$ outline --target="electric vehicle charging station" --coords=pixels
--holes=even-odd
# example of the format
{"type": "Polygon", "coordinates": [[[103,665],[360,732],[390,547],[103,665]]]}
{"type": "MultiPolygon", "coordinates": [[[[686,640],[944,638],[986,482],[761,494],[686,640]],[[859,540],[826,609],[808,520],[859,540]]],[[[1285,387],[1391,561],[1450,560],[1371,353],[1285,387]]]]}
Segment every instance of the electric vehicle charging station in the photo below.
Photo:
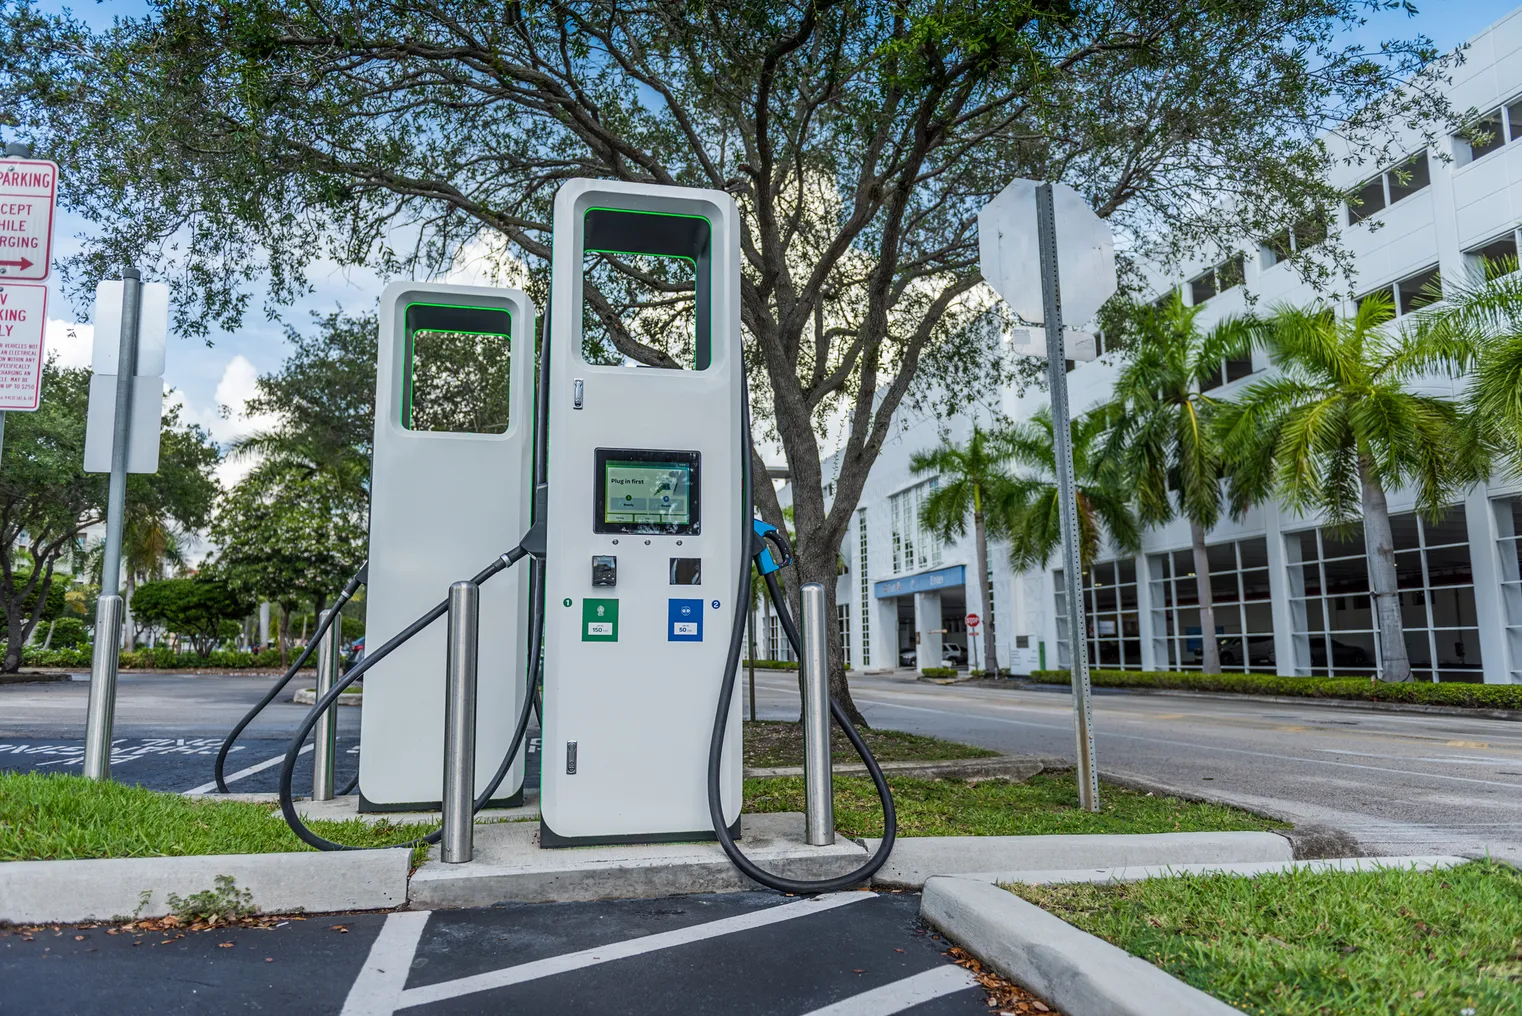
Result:
{"type": "MultiPolygon", "coordinates": [[[[518,290],[397,281],[386,288],[381,298],[369,543],[367,644],[373,651],[434,605],[453,582],[469,576],[530,528],[534,415],[534,304],[518,290]],[[458,397],[462,383],[474,383],[472,414],[439,411],[436,394],[447,387],[458,397]],[[458,370],[458,359],[469,343],[479,343],[476,362],[494,384],[458,370]],[[506,389],[500,384],[505,356],[506,389]]],[[[412,810],[440,805],[445,708],[445,629],[435,624],[417,634],[368,671],[361,719],[360,806],[361,811],[412,810]]],[[[514,718],[523,704],[529,603],[527,569],[515,569],[480,589],[475,786],[482,790],[509,749],[514,718]]],[[[521,801],[525,765],[520,752],[493,800],[507,804],[521,801]]]]}
{"type": "MultiPolygon", "coordinates": [[[[554,205],[548,399],[550,444],[546,540],[544,706],[541,764],[541,846],[713,838],[706,782],[711,727],[719,698],[742,567],[748,569],[749,505],[742,506],[742,457],[750,452],[743,419],[744,387],[739,304],[738,219],[733,200],[724,192],[576,179],[561,186],[554,205]],[[583,349],[583,259],[597,253],[685,258],[694,265],[695,313],[691,370],[589,363],[583,349]]],[[[741,799],[741,724],[739,696],[732,696],[719,778],[726,824],[737,829],[741,799]]]]}

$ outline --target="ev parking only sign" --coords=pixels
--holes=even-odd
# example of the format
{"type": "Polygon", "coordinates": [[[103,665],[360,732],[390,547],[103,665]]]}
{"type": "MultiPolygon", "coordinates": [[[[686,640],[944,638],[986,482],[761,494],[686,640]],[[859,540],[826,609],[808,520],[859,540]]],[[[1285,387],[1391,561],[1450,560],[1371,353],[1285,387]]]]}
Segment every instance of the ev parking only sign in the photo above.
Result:
{"type": "Polygon", "coordinates": [[[47,288],[45,284],[11,282],[0,279],[0,411],[35,411],[39,406],[46,314],[47,288]]]}

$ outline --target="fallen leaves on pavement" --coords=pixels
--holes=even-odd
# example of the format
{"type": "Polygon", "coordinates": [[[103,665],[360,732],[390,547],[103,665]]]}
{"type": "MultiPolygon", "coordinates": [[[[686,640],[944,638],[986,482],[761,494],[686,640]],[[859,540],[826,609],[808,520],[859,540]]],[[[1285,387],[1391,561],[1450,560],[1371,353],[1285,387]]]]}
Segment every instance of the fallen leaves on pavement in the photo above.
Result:
{"type": "Polygon", "coordinates": [[[979,984],[988,993],[988,1006],[1002,1014],[1014,1016],[1027,1016],[1031,1014],[1045,1014],[1049,1016],[1063,1016],[1020,986],[984,969],[980,961],[959,947],[951,947],[946,954],[955,963],[972,973],[979,984]]]}

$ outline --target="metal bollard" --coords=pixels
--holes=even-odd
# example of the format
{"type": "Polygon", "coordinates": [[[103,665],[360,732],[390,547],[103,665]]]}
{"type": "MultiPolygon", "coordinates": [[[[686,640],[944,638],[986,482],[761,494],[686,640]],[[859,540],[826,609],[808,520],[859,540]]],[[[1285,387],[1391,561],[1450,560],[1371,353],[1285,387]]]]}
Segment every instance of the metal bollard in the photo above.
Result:
{"type": "MultiPolygon", "coordinates": [[[[320,716],[314,729],[313,776],[312,801],[332,801],[334,794],[334,770],[336,759],[336,737],[338,705],[337,701],[320,716]]],[[[320,700],[336,684],[341,653],[341,618],[334,618],[333,625],[324,635],[318,646],[315,691],[316,700],[320,700]]],[[[332,614],[332,610],[323,610],[318,617],[319,626],[332,614]]]]}
{"type": "Polygon", "coordinates": [[[478,586],[468,580],[451,584],[448,600],[448,616],[444,753],[442,860],[446,863],[469,862],[473,855],[475,729],[478,649],[478,586]]]}
{"type": "Polygon", "coordinates": [[[835,840],[831,759],[828,653],[824,587],[818,583],[806,583],[801,587],[803,657],[801,664],[804,691],[803,718],[805,741],[805,811],[807,844],[816,846],[831,845],[835,840]]]}
{"type": "Polygon", "coordinates": [[[98,602],[86,723],[86,738],[83,768],[85,777],[97,780],[110,779],[110,754],[124,603],[121,595],[100,595],[98,602]]]}

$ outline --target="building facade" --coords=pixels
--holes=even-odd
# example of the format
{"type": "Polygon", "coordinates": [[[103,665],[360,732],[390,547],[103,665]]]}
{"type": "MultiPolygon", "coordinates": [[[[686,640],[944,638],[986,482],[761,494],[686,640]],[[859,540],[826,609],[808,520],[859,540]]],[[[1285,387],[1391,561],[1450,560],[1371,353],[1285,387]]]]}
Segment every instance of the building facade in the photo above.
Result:
{"type": "MultiPolygon", "coordinates": [[[[1050,567],[1015,573],[1001,544],[992,545],[989,590],[977,590],[972,534],[946,546],[919,529],[916,509],[938,480],[909,472],[910,456],[937,445],[943,433],[961,442],[979,416],[1026,419],[1048,402],[1045,392],[1002,393],[997,406],[976,407],[948,421],[902,413],[897,432],[874,466],[842,549],[838,620],[852,669],[880,671],[911,663],[930,667],[947,658],[981,668],[981,640],[967,635],[966,614],[994,619],[999,665],[1018,673],[1068,664],[1061,572],[1050,567]]],[[[1352,253],[1356,293],[1336,308],[1347,314],[1369,293],[1389,293],[1400,317],[1419,308],[1442,280],[1470,277],[1490,258],[1517,254],[1522,222],[1522,13],[1519,9],[1473,39],[1448,91],[1454,108],[1479,110],[1489,142],[1447,135],[1430,144],[1413,132],[1409,148],[1388,166],[1344,167],[1334,182],[1354,196],[1327,229],[1352,253]]],[[[1208,537],[1216,631],[1224,668],[1293,675],[1364,675],[1376,672],[1380,655],[1361,529],[1342,532],[1268,502],[1240,521],[1224,521],[1208,537]]],[[[1522,486],[1501,477],[1472,489],[1436,523],[1416,517],[1410,492],[1390,492],[1400,599],[1408,650],[1416,680],[1522,682],[1522,486]]],[[[1177,522],[1145,533],[1143,551],[1135,557],[1102,556],[1083,583],[1090,664],[1131,669],[1199,668],[1202,638],[1188,525],[1177,522]]],[[[1296,251],[1325,237],[1320,226],[1244,243],[1240,254],[1196,264],[1178,279],[1158,280],[1159,295],[1178,287],[1186,304],[1201,306],[1200,326],[1255,307],[1324,301],[1290,263],[1296,251]]],[[[1068,375],[1074,414],[1108,401],[1119,367],[1110,357],[1080,365],[1068,375]]],[[[1226,396],[1259,378],[1268,366],[1261,353],[1221,365],[1219,391],[1226,396]]],[[[1421,385],[1436,394],[1458,394],[1453,382],[1434,377],[1421,385]]],[[[758,649],[761,656],[786,656],[780,633],[758,649]]],[[[764,607],[757,636],[771,623],[764,607]]]]}

